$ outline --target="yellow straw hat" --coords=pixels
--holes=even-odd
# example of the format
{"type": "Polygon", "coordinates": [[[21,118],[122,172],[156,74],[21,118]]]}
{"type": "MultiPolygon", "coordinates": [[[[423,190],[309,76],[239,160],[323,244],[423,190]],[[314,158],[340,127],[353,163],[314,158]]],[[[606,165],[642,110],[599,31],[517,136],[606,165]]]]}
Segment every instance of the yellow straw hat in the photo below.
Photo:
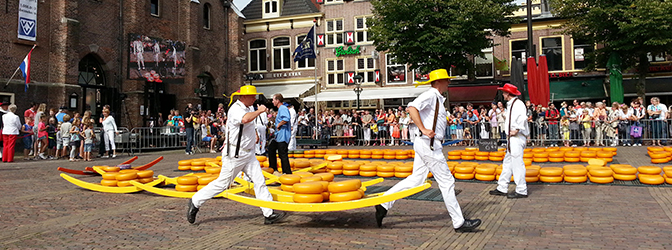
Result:
{"type": "Polygon", "coordinates": [[[434,81],[444,79],[451,79],[456,77],[449,76],[447,70],[445,69],[438,69],[430,72],[429,77],[431,78],[427,81],[421,82],[415,81],[413,86],[417,87],[421,85],[429,84],[434,81]]]}
{"type": "MultiPolygon", "coordinates": [[[[258,93],[255,86],[249,85],[243,85],[245,86],[241,86],[241,87],[238,91],[233,93],[230,98],[231,98],[229,105],[230,106],[233,100],[233,97],[237,95],[263,95],[263,93],[258,93]]],[[[225,97],[226,97],[226,95],[222,95],[225,97]]]]}

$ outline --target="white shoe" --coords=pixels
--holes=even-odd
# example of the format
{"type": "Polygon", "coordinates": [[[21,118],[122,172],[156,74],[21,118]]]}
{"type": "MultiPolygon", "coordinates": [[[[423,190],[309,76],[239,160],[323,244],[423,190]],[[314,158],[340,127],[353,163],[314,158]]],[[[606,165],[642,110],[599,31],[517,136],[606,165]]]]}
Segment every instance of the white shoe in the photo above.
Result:
{"type": "Polygon", "coordinates": [[[109,158],[109,156],[107,155],[105,155],[100,158],[109,158]]]}
{"type": "Polygon", "coordinates": [[[116,158],[117,157],[115,153],[113,156],[112,154],[112,158],[116,158]]]}
{"type": "Polygon", "coordinates": [[[216,151],[212,150],[211,149],[210,153],[218,153],[216,151]]]}
{"type": "Polygon", "coordinates": [[[46,160],[46,155],[45,157],[44,153],[40,153],[39,156],[39,158],[44,160],[45,158],[46,160]]]}

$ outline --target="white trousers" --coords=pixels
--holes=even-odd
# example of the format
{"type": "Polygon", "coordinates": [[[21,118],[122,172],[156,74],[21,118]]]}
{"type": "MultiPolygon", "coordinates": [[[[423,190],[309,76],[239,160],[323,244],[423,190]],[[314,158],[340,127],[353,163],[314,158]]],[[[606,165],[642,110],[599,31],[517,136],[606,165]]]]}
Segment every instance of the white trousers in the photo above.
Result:
{"type": "Polygon", "coordinates": [[[365,141],[367,141],[367,142],[371,140],[371,131],[370,127],[367,126],[363,128],[363,136],[365,141]]]}
{"type": "Polygon", "coordinates": [[[288,150],[296,150],[296,134],[297,128],[293,128],[292,127],[290,140],[288,146],[288,150]]]}
{"type": "MultiPolygon", "coordinates": [[[[430,150],[429,145],[429,140],[421,137],[416,137],[414,143],[415,157],[413,167],[413,173],[405,179],[399,182],[384,194],[389,194],[394,193],[422,185],[425,181],[429,172],[432,172],[442,194],[445,205],[452,220],[454,229],[461,227],[464,222],[464,218],[459,204],[456,198],[454,187],[455,180],[448,167],[445,157],[442,152],[442,147],[440,141],[435,141],[434,151],[430,150]]],[[[386,209],[391,209],[395,201],[381,204],[386,209]]]]}
{"type": "Polygon", "coordinates": [[[526,142],[526,138],[522,135],[518,135],[510,138],[510,146],[511,152],[507,152],[504,158],[502,168],[502,172],[499,177],[497,190],[506,193],[508,192],[508,185],[512,175],[516,186],[515,192],[527,196],[527,189],[525,177],[526,175],[526,170],[523,158],[523,153],[526,142]]]}
{"type": "Polygon", "coordinates": [[[108,130],[110,131],[105,131],[105,135],[104,139],[105,147],[106,151],[113,150],[117,149],[116,148],[114,140],[115,136],[115,131],[113,130],[108,130]]]}
{"type": "Polygon", "coordinates": [[[257,132],[259,137],[259,141],[256,143],[255,148],[255,153],[257,154],[261,154],[265,153],[266,149],[265,150],[266,144],[266,127],[262,125],[256,125],[257,132]]]}
{"type": "MultiPolygon", "coordinates": [[[[226,152],[222,152],[222,168],[218,178],[210,183],[192,196],[192,203],[198,208],[202,206],[203,203],[220,193],[229,188],[235,177],[240,175],[241,171],[245,173],[254,184],[255,195],[257,199],[268,201],[272,201],[272,197],[265,183],[265,179],[262,172],[261,167],[254,154],[252,151],[246,152],[241,150],[239,154],[239,158],[235,158],[226,156],[226,152]]],[[[269,208],[261,208],[263,215],[266,217],[270,216],[273,212],[273,210],[269,208]]]]}

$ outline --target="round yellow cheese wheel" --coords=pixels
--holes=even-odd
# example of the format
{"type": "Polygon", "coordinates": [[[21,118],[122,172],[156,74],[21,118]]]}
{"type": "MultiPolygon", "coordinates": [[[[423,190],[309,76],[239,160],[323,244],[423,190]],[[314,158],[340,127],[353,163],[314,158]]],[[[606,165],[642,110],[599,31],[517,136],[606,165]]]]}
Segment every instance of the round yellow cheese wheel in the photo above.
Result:
{"type": "Polygon", "coordinates": [[[538,176],[534,176],[532,177],[526,176],[525,179],[527,183],[536,182],[540,181],[539,180],[539,177],[538,176]]]}
{"type": "Polygon", "coordinates": [[[343,172],[343,170],[329,170],[329,173],[331,173],[335,175],[341,175],[343,172]]]}
{"type": "Polygon", "coordinates": [[[368,171],[360,170],[359,173],[360,176],[367,177],[373,177],[377,176],[377,171],[368,171]]]}
{"type": "Polygon", "coordinates": [[[133,172],[129,173],[120,173],[114,177],[118,181],[124,181],[133,180],[137,178],[138,177],[137,173],[133,172]]]}
{"type": "Polygon", "coordinates": [[[595,151],[583,151],[580,153],[580,157],[591,158],[595,158],[597,155],[595,151]]]}
{"type": "Polygon", "coordinates": [[[396,174],[392,171],[393,172],[384,172],[378,171],[377,174],[378,177],[388,178],[396,176],[394,175],[396,174]]]}
{"type": "Polygon", "coordinates": [[[593,167],[589,169],[589,174],[590,172],[591,177],[611,177],[613,176],[613,172],[610,168],[604,167],[593,167]]]}
{"type": "Polygon", "coordinates": [[[203,166],[205,165],[205,161],[203,160],[193,160],[192,162],[191,160],[191,165],[194,166],[203,166]]]}
{"type": "Polygon", "coordinates": [[[496,167],[486,166],[480,165],[480,166],[475,168],[475,170],[476,174],[487,175],[494,175],[496,170],[496,167]]]}
{"type": "Polygon", "coordinates": [[[465,155],[461,156],[461,159],[464,160],[474,160],[475,158],[475,156],[472,156],[465,155]]]}
{"type": "Polygon", "coordinates": [[[563,162],[564,160],[564,158],[557,158],[549,157],[548,160],[549,162],[560,163],[558,162],[563,162]]]}
{"type": "Polygon", "coordinates": [[[315,174],[308,172],[294,172],[291,174],[296,175],[301,177],[301,178],[313,176],[315,174]]]}
{"type": "Polygon", "coordinates": [[[496,152],[491,152],[490,151],[489,156],[501,157],[504,157],[505,156],[505,152],[503,151],[498,151],[496,152]]]}
{"type": "Polygon", "coordinates": [[[455,173],[459,173],[468,174],[474,173],[475,168],[473,165],[469,165],[461,164],[455,166],[455,173]]]}
{"type": "Polygon", "coordinates": [[[320,197],[323,190],[323,184],[319,182],[306,182],[304,183],[299,183],[293,184],[293,189],[295,193],[304,194],[320,194],[320,197]]]}
{"type": "Polygon", "coordinates": [[[194,176],[181,176],[177,178],[177,183],[181,185],[197,185],[198,181],[198,177],[194,176]]]}
{"type": "Polygon", "coordinates": [[[578,157],[565,157],[564,160],[566,162],[579,162],[580,160],[580,158],[578,157]]]}
{"type": "Polygon", "coordinates": [[[343,175],[348,176],[354,176],[359,175],[359,170],[343,170],[343,175]]]}
{"type": "Polygon", "coordinates": [[[454,151],[449,151],[448,154],[450,156],[461,156],[461,152],[463,151],[457,150],[452,150],[454,151]]]}
{"type": "Polygon", "coordinates": [[[566,158],[579,158],[581,153],[582,152],[574,151],[565,151],[564,156],[566,158]]]}
{"type": "Polygon", "coordinates": [[[123,169],[125,170],[120,170],[119,172],[120,174],[125,173],[136,173],[140,171],[133,169],[123,169]]]}
{"type": "MultiPolygon", "coordinates": [[[[116,182],[116,176],[120,173],[116,172],[107,172],[102,174],[102,178],[105,180],[115,180],[116,182]]],[[[116,187],[116,183],[115,181],[115,185],[116,187]]]]}
{"type": "Polygon", "coordinates": [[[475,156],[489,156],[489,152],[482,152],[478,151],[480,152],[475,152],[475,156]]]}
{"type": "Polygon", "coordinates": [[[479,149],[475,147],[469,147],[465,148],[465,151],[468,152],[474,152],[479,151],[479,149]]]}
{"type": "Polygon", "coordinates": [[[282,184],[281,186],[281,190],[288,192],[294,192],[293,185],[288,185],[282,184]]]}
{"type": "Polygon", "coordinates": [[[103,171],[108,172],[119,172],[120,170],[120,168],[115,166],[111,167],[109,166],[105,166],[101,168],[103,171]]]}
{"type": "Polygon", "coordinates": [[[377,169],[378,165],[374,165],[366,164],[365,165],[361,165],[359,168],[360,171],[375,171],[373,172],[377,171],[377,169]]]}
{"type": "Polygon", "coordinates": [[[526,152],[528,153],[524,153],[523,156],[525,158],[532,158],[534,157],[534,153],[530,152],[526,152]]]}
{"type": "Polygon", "coordinates": [[[326,172],[324,173],[320,173],[313,175],[319,177],[324,181],[330,182],[333,181],[334,177],[334,175],[335,174],[326,172]]]}
{"type": "Polygon", "coordinates": [[[399,166],[395,166],[394,171],[397,172],[412,172],[413,170],[413,166],[411,165],[397,165],[399,166]]]}
{"type": "Polygon", "coordinates": [[[152,170],[141,170],[143,171],[138,171],[137,174],[138,178],[148,178],[153,177],[154,173],[152,170]]]}
{"type": "MultiPolygon", "coordinates": [[[[540,175],[543,176],[557,176],[561,177],[563,173],[563,169],[559,167],[546,167],[540,169],[540,175]]],[[[542,182],[544,181],[543,179],[542,182]]]]}
{"type": "Polygon", "coordinates": [[[490,158],[487,156],[475,156],[475,158],[474,156],[475,160],[480,161],[486,161],[490,158]]]}
{"type": "Polygon", "coordinates": [[[174,186],[176,191],[185,192],[196,192],[197,190],[197,186],[199,185],[182,185],[178,184],[174,186]]]}
{"type": "Polygon", "coordinates": [[[321,203],[324,199],[323,195],[321,193],[317,194],[311,194],[295,193],[293,196],[293,201],[296,203],[321,203]]]}
{"type": "Polygon", "coordinates": [[[349,164],[344,164],[342,168],[344,170],[359,170],[359,164],[353,163],[347,163],[349,164]]]}
{"type": "Polygon", "coordinates": [[[548,158],[540,158],[537,157],[533,158],[533,161],[536,162],[543,162],[541,163],[545,162],[548,162],[548,158]]]}
{"type": "Polygon", "coordinates": [[[637,168],[639,173],[641,174],[658,175],[662,172],[662,169],[658,167],[652,166],[641,166],[637,168]]]}
{"type": "MultiPolygon", "coordinates": [[[[213,174],[219,174],[221,171],[221,167],[205,167],[204,169],[206,173],[213,174]]],[[[273,169],[269,168],[267,169],[271,169],[271,170],[273,169]]],[[[271,171],[270,173],[272,173],[271,171]]]]}
{"type": "Polygon", "coordinates": [[[581,176],[565,176],[564,179],[565,182],[576,183],[582,183],[587,181],[587,176],[585,175],[581,176]]]}
{"type": "Polygon", "coordinates": [[[534,153],[533,157],[536,158],[548,158],[549,156],[549,154],[545,152],[540,152],[542,153],[534,153]]]}
{"type": "Polygon", "coordinates": [[[545,176],[541,175],[539,178],[540,181],[548,183],[555,183],[564,181],[562,176],[545,176]]]}
{"type": "Polygon", "coordinates": [[[564,156],[564,151],[558,151],[556,152],[549,152],[548,155],[549,158],[563,158],[564,156]]]}
{"type": "Polygon", "coordinates": [[[530,165],[525,167],[527,168],[525,169],[533,169],[540,170],[541,168],[541,166],[537,165],[530,165]]]}
{"type": "Polygon", "coordinates": [[[532,159],[524,159],[524,162],[525,166],[528,166],[532,164],[532,159]]]}
{"type": "Polygon", "coordinates": [[[206,185],[215,180],[219,177],[217,176],[203,176],[205,177],[200,177],[197,182],[198,182],[199,185],[206,185]]]}
{"type": "Polygon", "coordinates": [[[590,176],[589,178],[590,182],[595,183],[604,184],[613,182],[614,178],[612,177],[604,177],[590,176]]]}
{"type": "Polygon", "coordinates": [[[117,182],[119,182],[115,180],[117,179],[112,180],[113,179],[105,179],[101,180],[101,186],[115,187],[117,186],[117,182]]]}
{"type": "Polygon", "coordinates": [[[130,180],[127,180],[123,181],[117,181],[117,186],[120,187],[128,187],[133,186],[130,182],[130,180]]]}
{"type": "Polygon", "coordinates": [[[463,180],[470,180],[474,178],[475,174],[471,173],[457,173],[457,171],[454,175],[455,178],[463,180]]]}
{"type": "Polygon", "coordinates": [[[355,191],[345,192],[335,193],[331,193],[329,197],[329,201],[334,202],[340,202],[345,201],[356,200],[362,198],[362,195],[360,191],[356,190],[355,191]]]}
{"type": "Polygon", "coordinates": [[[322,181],[322,178],[318,176],[307,176],[309,177],[305,177],[301,178],[300,184],[301,183],[314,182],[318,181],[322,181]]]}
{"type": "Polygon", "coordinates": [[[286,185],[292,185],[296,183],[300,183],[301,179],[301,176],[293,174],[286,174],[279,177],[279,179],[280,183],[286,185]]]}
{"type": "Polygon", "coordinates": [[[497,161],[495,162],[503,161],[503,157],[497,156],[490,156],[487,158],[491,161],[497,161]]]}
{"type": "Polygon", "coordinates": [[[187,171],[187,170],[191,170],[191,165],[179,165],[178,168],[178,170],[187,171]]]}
{"type": "Polygon", "coordinates": [[[377,171],[380,172],[394,172],[395,170],[395,166],[387,165],[381,165],[377,166],[377,171]]]}
{"type": "Polygon", "coordinates": [[[651,162],[655,164],[660,164],[669,162],[670,161],[666,158],[661,158],[659,159],[653,158],[652,157],[651,162]]]}
{"type": "Polygon", "coordinates": [[[204,170],[205,167],[203,166],[191,166],[191,170],[194,171],[200,171],[204,170]]]}
{"type": "Polygon", "coordinates": [[[637,172],[637,168],[630,166],[613,166],[612,164],[611,168],[615,174],[626,175],[635,175],[637,172]]]}
{"type": "Polygon", "coordinates": [[[475,174],[475,179],[482,181],[491,181],[495,180],[495,175],[493,174],[489,175],[483,174],[475,174]]]}
{"type": "Polygon", "coordinates": [[[144,184],[144,183],[148,183],[154,181],[154,178],[153,177],[149,177],[147,178],[143,178],[137,179],[137,181],[144,184]]]}
{"type": "Polygon", "coordinates": [[[394,175],[395,177],[400,178],[405,178],[411,175],[413,173],[411,172],[395,172],[394,175]]]}
{"type": "Polygon", "coordinates": [[[636,179],[637,179],[637,175],[633,174],[622,174],[614,173],[613,175],[614,179],[618,180],[627,181],[632,181],[636,179]]]}
{"type": "Polygon", "coordinates": [[[450,160],[460,160],[461,158],[461,156],[448,156],[447,158],[450,160]]]}
{"type": "Polygon", "coordinates": [[[355,191],[361,187],[361,181],[358,179],[354,179],[352,180],[348,180],[336,182],[331,182],[328,187],[328,191],[331,193],[341,193],[346,192],[355,191]]]}
{"type": "Polygon", "coordinates": [[[665,181],[663,177],[661,175],[639,174],[638,178],[640,182],[644,184],[655,185],[659,185],[664,183],[665,181]]]}
{"type": "Polygon", "coordinates": [[[189,166],[191,165],[191,161],[193,160],[180,160],[182,161],[178,161],[178,165],[184,166],[189,165],[189,166]]]}
{"type": "Polygon", "coordinates": [[[539,170],[537,169],[526,169],[526,177],[535,177],[539,176],[539,170]]]}
{"type": "MultiPolygon", "coordinates": [[[[578,168],[566,168],[563,170],[565,176],[586,176],[587,174],[587,170],[584,168],[580,168],[576,167],[578,168]]],[[[583,180],[582,182],[584,182],[583,180]]]]}

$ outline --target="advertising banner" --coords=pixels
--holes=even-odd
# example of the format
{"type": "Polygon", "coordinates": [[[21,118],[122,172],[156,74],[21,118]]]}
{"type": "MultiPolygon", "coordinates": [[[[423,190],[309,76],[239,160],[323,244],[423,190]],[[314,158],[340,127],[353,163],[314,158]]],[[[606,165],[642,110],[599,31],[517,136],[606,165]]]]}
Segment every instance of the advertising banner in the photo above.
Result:
{"type": "Polygon", "coordinates": [[[36,41],[37,12],[37,0],[19,0],[18,25],[18,38],[23,40],[36,41]]]}
{"type": "Polygon", "coordinates": [[[149,37],[144,35],[129,34],[129,54],[128,73],[129,79],[145,79],[149,82],[184,83],[186,56],[185,57],[186,44],[183,42],[165,39],[149,37]]]}

